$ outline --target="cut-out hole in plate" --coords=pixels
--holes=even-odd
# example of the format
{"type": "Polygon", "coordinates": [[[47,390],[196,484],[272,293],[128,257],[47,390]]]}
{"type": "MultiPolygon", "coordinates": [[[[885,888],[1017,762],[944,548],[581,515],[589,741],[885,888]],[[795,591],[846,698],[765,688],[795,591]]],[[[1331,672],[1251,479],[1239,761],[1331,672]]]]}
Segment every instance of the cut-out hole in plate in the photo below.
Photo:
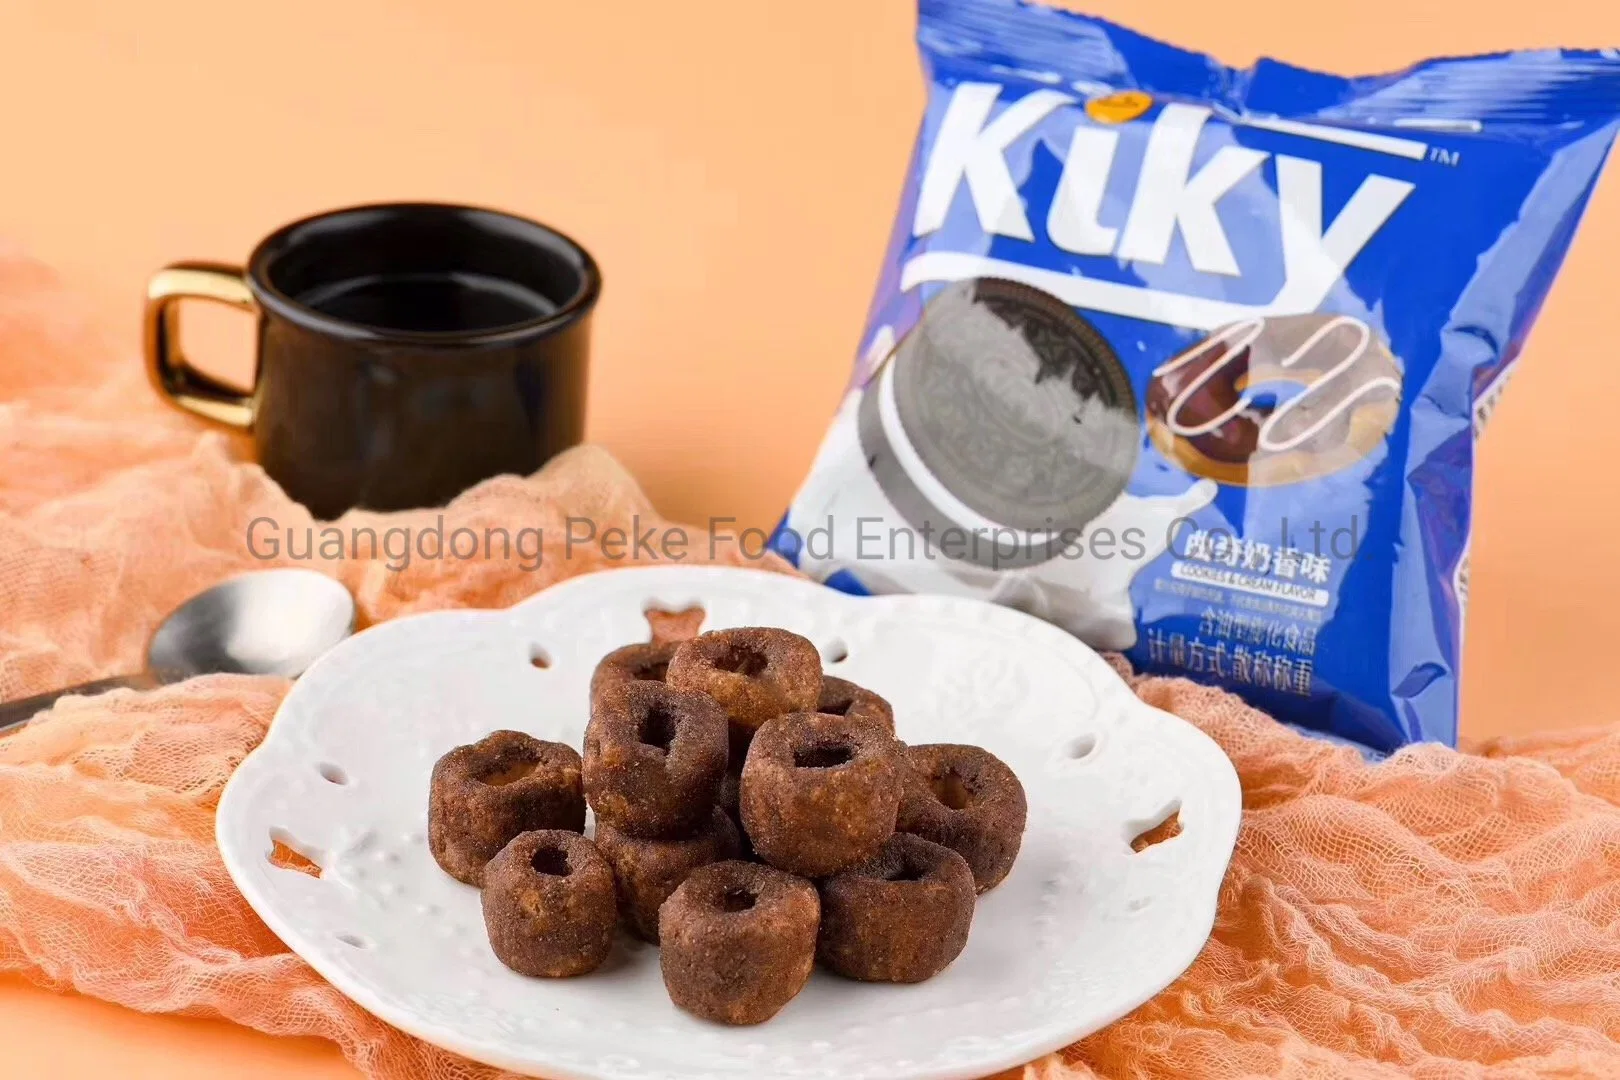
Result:
{"type": "Polygon", "coordinates": [[[1067,757],[1074,760],[1083,760],[1087,758],[1095,751],[1097,744],[1097,738],[1095,734],[1085,733],[1069,741],[1064,747],[1064,752],[1067,757]]]}
{"type": "Polygon", "coordinates": [[[349,776],[344,768],[329,762],[324,762],[318,765],[319,773],[323,779],[332,784],[341,786],[349,784],[349,776]]]}
{"type": "Polygon", "coordinates": [[[549,669],[552,663],[549,653],[541,646],[537,644],[531,644],[529,652],[529,662],[534,668],[542,670],[549,669]]]}
{"type": "Polygon", "coordinates": [[[266,857],[272,866],[306,875],[313,878],[319,878],[324,874],[323,853],[318,849],[300,842],[282,828],[271,828],[269,835],[271,845],[266,857]]]}
{"type": "Polygon", "coordinates": [[[824,664],[838,664],[847,659],[849,652],[846,642],[839,638],[834,638],[824,644],[820,650],[822,658],[824,664]]]}
{"type": "Polygon", "coordinates": [[[1177,798],[1162,812],[1145,821],[1132,822],[1127,827],[1127,835],[1133,852],[1141,853],[1154,846],[1172,839],[1183,831],[1179,818],[1180,802],[1177,798]]]}
{"type": "Polygon", "coordinates": [[[371,948],[371,942],[367,939],[356,934],[344,932],[334,935],[338,941],[353,948],[363,950],[371,948]]]}
{"type": "Polygon", "coordinates": [[[695,637],[700,633],[707,614],[703,606],[695,602],[679,607],[650,600],[643,608],[643,613],[649,625],[651,641],[658,644],[683,641],[695,637]]]}

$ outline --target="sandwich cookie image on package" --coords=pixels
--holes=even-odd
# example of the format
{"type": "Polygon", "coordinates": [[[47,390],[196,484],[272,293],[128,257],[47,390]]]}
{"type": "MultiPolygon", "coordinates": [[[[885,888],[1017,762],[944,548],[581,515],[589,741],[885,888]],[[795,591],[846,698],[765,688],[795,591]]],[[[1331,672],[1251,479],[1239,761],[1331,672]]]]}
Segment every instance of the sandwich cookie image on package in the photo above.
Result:
{"type": "Polygon", "coordinates": [[[922,0],[918,36],[928,82],[927,108],[853,378],[809,473],[772,541],[773,547],[809,574],[852,593],[935,592],[990,599],[1055,622],[1098,649],[1122,650],[1139,670],[1186,676],[1233,690],[1280,719],[1381,752],[1421,739],[1456,744],[1475,442],[1561,263],[1620,124],[1620,52],[1549,50],[1428,61],[1394,75],[1344,79],[1265,60],[1241,71],[1093,18],[1009,0],[922,0]]]}

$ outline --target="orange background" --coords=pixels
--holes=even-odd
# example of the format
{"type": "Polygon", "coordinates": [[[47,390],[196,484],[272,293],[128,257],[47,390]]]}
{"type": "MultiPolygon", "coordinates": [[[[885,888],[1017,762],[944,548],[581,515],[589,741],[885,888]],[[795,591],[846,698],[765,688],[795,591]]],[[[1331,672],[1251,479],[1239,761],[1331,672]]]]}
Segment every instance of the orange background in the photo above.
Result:
{"type": "MultiPolygon", "coordinates": [[[[0,5],[0,101],[5,101],[0,232],[52,264],[115,325],[126,326],[133,364],[141,289],[150,270],[176,258],[241,259],[256,239],[282,221],[331,205],[394,198],[454,199],[509,208],[565,227],[597,254],[608,282],[596,324],[589,433],[628,463],[664,510],[699,522],[713,513],[768,527],[803,474],[844,382],[893,212],[921,103],[911,0],[284,0],[264,5],[191,0],[10,0],[0,5]]],[[[1603,183],[1515,379],[1481,447],[1463,726],[1471,736],[1612,720],[1609,644],[1620,640],[1620,482],[1620,363],[1616,362],[1620,175],[1603,183]]],[[[1388,70],[1428,55],[1559,44],[1620,45],[1620,7],[1609,0],[1151,0],[1090,0],[1089,8],[1151,33],[1243,63],[1263,53],[1343,73],[1388,70]]],[[[0,981],[0,1074],[48,1077],[354,1076],[330,1047],[265,1038],[218,1023],[145,1016],[0,981]]],[[[223,315],[200,325],[224,372],[245,373],[248,329],[223,315]]]]}

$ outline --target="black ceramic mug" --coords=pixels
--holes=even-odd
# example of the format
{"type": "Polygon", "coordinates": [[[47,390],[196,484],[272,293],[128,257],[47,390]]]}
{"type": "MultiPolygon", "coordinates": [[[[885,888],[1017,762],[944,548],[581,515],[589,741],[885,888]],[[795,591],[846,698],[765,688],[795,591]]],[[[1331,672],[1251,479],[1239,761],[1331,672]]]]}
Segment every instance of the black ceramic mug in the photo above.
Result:
{"type": "Polygon", "coordinates": [[[435,204],[388,204],[336,210],[289,224],[260,242],[243,268],[201,263],[178,263],[157,273],[149,283],[145,317],[145,357],[153,387],[180,407],[221,424],[251,432],[262,467],[294,498],[324,520],[355,506],[383,510],[439,505],[480,480],[502,473],[527,474],[583,437],[590,316],[600,290],[600,275],[592,258],[574,241],[540,224],[490,210],[435,204]],[[252,393],[239,393],[189,366],[179,347],[179,300],[204,298],[258,314],[256,377],[252,393]]]}

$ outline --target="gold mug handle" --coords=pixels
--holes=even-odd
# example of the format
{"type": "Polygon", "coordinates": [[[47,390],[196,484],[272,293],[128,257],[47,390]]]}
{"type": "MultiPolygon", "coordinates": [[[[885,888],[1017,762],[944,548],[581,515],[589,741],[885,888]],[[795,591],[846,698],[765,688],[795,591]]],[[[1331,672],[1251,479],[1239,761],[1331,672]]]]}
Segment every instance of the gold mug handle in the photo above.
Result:
{"type": "Polygon", "coordinates": [[[251,428],[254,416],[253,395],[239,392],[189,366],[180,347],[179,301],[190,298],[208,300],[255,313],[259,309],[241,268],[213,263],[176,263],[157,272],[148,284],[144,318],[144,349],[148,376],[155,390],[181,408],[221,425],[244,430],[251,428]]]}

